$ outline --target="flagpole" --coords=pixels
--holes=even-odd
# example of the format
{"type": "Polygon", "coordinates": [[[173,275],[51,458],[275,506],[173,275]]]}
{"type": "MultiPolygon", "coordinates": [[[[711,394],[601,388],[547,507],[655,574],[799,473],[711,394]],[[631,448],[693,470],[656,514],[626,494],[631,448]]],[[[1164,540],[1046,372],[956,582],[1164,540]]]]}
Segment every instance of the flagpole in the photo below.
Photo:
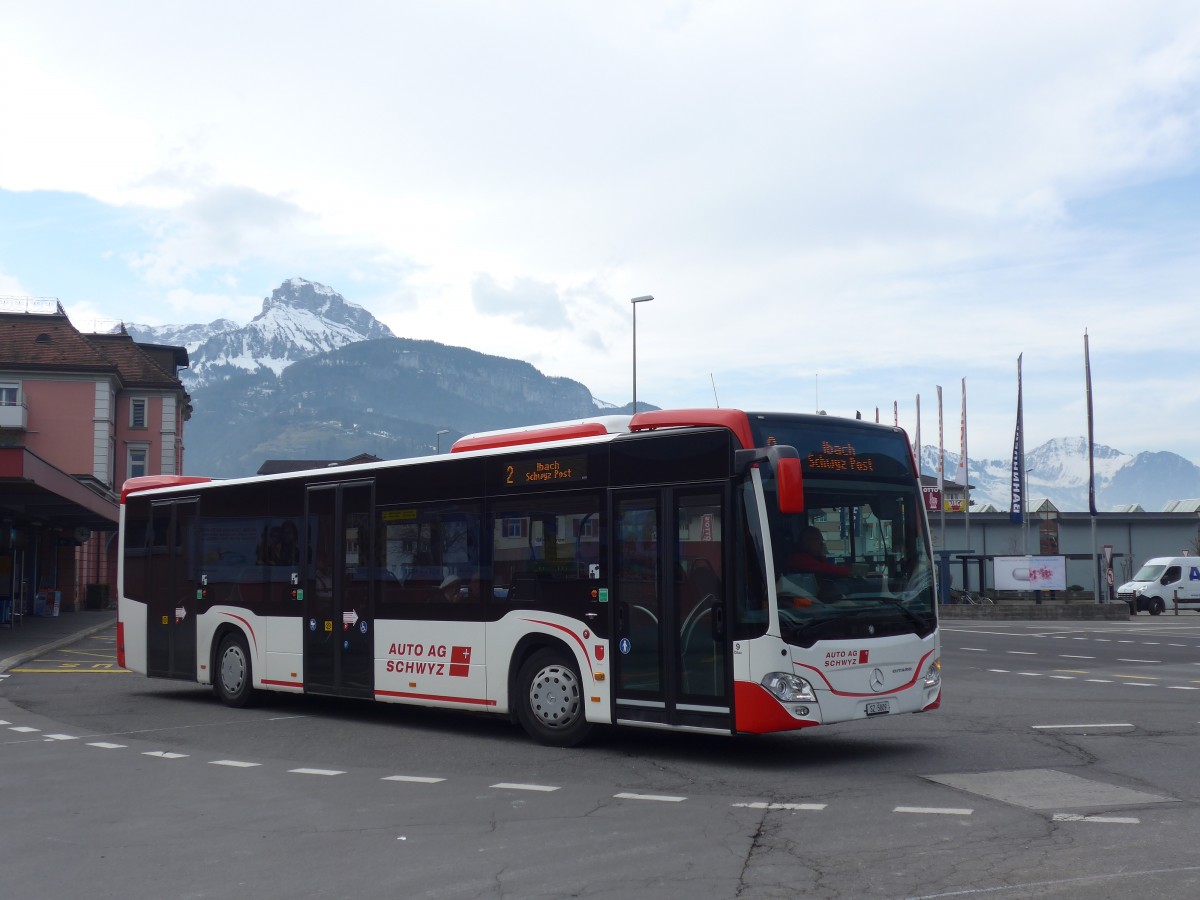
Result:
{"type": "Polygon", "coordinates": [[[914,452],[916,459],[918,481],[920,480],[921,470],[921,422],[920,395],[916,394],[916,422],[914,446],[914,452]]]}
{"type": "Polygon", "coordinates": [[[938,401],[938,465],[937,480],[939,504],[939,514],[941,538],[941,549],[945,552],[945,511],[944,488],[944,472],[945,466],[943,419],[942,388],[936,385],[938,401]]]}
{"type": "MultiPolygon", "coordinates": [[[[961,442],[960,451],[960,467],[963,476],[964,506],[964,550],[968,553],[972,552],[970,538],[970,506],[969,481],[969,464],[967,434],[966,380],[964,376],[962,380],[961,442]]],[[[968,588],[968,584],[964,584],[964,591],[968,588]]]]}
{"type": "Polygon", "coordinates": [[[1085,372],[1087,423],[1089,481],[1089,509],[1091,525],[1091,542],[1093,562],[1094,597],[1095,603],[1100,604],[1100,581],[1096,534],[1097,526],[1097,512],[1095,494],[1093,408],[1088,334],[1085,328],[1084,339],[1085,372]]]}

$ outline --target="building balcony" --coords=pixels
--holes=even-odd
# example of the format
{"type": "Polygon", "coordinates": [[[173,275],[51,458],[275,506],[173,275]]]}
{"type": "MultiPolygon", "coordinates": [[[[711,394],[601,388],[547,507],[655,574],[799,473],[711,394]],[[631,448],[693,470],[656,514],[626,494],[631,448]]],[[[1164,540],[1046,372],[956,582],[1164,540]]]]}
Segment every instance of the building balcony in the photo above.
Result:
{"type": "Polygon", "coordinates": [[[23,400],[14,404],[6,404],[0,403],[0,430],[15,430],[24,431],[28,430],[28,410],[23,400]]]}

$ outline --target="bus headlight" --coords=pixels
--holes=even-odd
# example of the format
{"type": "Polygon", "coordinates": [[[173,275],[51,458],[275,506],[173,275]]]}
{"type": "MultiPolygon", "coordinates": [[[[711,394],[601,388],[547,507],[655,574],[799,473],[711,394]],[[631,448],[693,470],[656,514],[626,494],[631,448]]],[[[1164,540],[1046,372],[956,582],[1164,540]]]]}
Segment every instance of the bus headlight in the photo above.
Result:
{"type": "Polygon", "coordinates": [[[924,687],[931,688],[940,685],[940,673],[941,665],[940,658],[931,662],[924,675],[924,687]]]}
{"type": "Polygon", "coordinates": [[[792,673],[774,672],[766,675],[761,682],[762,686],[777,699],[782,702],[792,702],[797,701],[816,702],[816,698],[810,683],[806,680],[792,673]]]}

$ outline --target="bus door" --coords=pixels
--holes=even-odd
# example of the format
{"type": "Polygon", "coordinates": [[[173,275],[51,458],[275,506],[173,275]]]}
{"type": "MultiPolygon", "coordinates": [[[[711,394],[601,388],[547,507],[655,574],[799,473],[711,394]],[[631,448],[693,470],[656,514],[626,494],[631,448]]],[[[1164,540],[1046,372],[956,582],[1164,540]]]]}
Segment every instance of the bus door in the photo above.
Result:
{"type": "Polygon", "coordinates": [[[614,493],[614,560],[613,651],[615,720],[630,723],[650,723],[726,732],[731,730],[731,670],[727,626],[726,555],[723,542],[726,504],[725,485],[622,492],[614,493]]]}
{"type": "Polygon", "coordinates": [[[374,620],[373,588],[375,569],[372,527],[373,481],[310,485],[306,491],[303,592],[305,608],[304,633],[304,684],[307,692],[369,698],[373,696],[374,620]]]}
{"type": "Polygon", "coordinates": [[[198,499],[192,498],[153,502],[151,509],[151,522],[146,534],[148,559],[146,593],[148,608],[147,637],[147,675],[196,680],[196,616],[198,612],[197,596],[203,588],[197,557],[197,539],[198,499]]]}

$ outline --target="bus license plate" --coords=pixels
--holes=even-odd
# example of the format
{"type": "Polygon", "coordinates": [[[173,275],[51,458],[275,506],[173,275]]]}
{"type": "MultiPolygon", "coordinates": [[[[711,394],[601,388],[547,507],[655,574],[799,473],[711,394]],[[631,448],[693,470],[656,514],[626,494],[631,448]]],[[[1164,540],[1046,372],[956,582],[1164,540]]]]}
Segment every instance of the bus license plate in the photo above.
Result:
{"type": "Polygon", "coordinates": [[[886,700],[867,702],[865,705],[865,713],[867,717],[886,714],[890,713],[891,709],[890,705],[890,701],[886,700]]]}

